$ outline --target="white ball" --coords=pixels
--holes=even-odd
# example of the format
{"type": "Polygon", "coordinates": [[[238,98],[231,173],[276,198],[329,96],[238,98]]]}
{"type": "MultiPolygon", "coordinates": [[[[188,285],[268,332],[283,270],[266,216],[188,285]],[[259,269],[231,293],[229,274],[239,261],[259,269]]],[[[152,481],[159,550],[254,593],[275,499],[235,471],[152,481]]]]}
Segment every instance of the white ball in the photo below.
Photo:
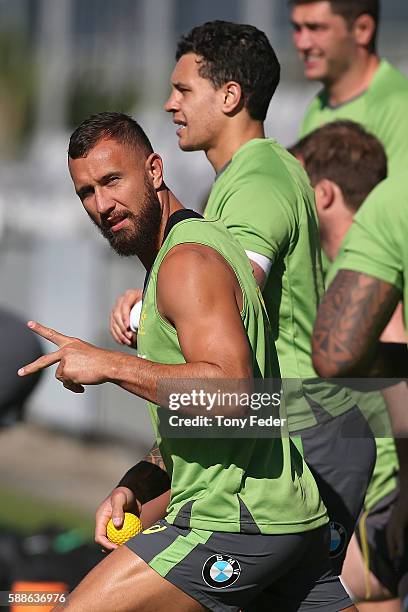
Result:
{"type": "Polygon", "coordinates": [[[135,332],[138,330],[140,319],[142,307],[142,300],[140,300],[133,306],[130,312],[130,327],[133,332],[135,332]]]}

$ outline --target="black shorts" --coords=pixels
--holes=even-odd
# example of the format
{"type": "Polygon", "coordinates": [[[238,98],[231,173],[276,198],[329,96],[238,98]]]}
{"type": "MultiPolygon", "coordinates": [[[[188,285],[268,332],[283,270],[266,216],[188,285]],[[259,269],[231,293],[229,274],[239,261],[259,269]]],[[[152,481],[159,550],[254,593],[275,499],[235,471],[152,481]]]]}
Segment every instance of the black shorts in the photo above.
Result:
{"type": "Polygon", "coordinates": [[[356,530],[356,536],[365,564],[380,582],[384,586],[389,590],[391,594],[404,600],[408,594],[408,534],[406,529],[404,547],[404,556],[400,559],[392,558],[389,554],[386,537],[386,530],[392,510],[398,495],[398,487],[393,492],[381,499],[372,509],[369,513],[363,513],[360,518],[356,530]]]}
{"type": "Polygon", "coordinates": [[[287,535],[259,535],[218,532],[176,527],[163,520],[129,540],[127,546],[165,579],[195,599],[208,609],[217,612],[229,612],[241,610],[273,610],[277,612],[287,612],[320,610],[326,612],[336,612],[351,605],[350,600],[337,577],[333,575],[328,555],[329,531],[327,526],[303,533],[287,535]]]}
{"type": "Polygon", "coordinates": [[[317,425],[291,435],[301,436],[305,460],[312,472],[329,515],[331,531],[330,555],[334,573],[340,575],[348,544],[352,536],[364,503],[365,496],[376,461],[376,447],[374,438],[366,420],[357,406],[337,417],[327,418],[328,414],[315,404],[312,408],[318,421],[317,425]]]}

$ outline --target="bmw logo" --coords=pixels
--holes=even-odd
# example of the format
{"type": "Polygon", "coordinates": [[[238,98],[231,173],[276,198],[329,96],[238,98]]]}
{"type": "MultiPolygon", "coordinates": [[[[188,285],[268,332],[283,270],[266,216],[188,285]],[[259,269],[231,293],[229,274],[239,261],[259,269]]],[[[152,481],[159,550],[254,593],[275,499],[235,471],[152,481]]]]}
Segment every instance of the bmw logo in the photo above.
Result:
{"type": "Polygon", "coordinates": [[[241,572],[241,568],[238,561],[226,555],[216,554],[207,559],[203,566],[202,573],[203,578],[207,585],[213,588],[220,589],[230,586],[239,578],[241,572]]]}
{"type": "Polygon", "coordinates": [[[346,543],[347,537],[347,533],[344,527],[339,523],[334,521],[330,523],[330,532],[331,536],[330,547],[330,557],[334,558],[340,555],[344,551],[346,543]]]}

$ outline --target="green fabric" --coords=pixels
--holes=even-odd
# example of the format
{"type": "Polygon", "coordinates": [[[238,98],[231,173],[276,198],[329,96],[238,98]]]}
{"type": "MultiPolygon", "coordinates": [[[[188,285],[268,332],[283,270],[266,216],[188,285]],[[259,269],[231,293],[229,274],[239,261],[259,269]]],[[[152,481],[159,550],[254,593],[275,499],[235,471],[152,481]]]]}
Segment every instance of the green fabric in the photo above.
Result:
{"type": "Polygon", "coordinates": [[[337,262],[337,269],[346,269],[372,276],[393,285],[402,292],[404,305],[404,319],[408,322],[408,285],[405,281],[405,275],[408,270],[408,242],[407,237],[408,193],[408,178],[405,174],[388,178],[377,186],[370,194],[354,217],[352,226],[345,238],[337,262]]]}
{"type": "Polygon", "coordinates": [[[399,468],[398,458],[392,431],[390,419],[384,398],[380,392],[364,393],[353,392],[355,400],[359,408],[369,424],[375,438],[377,455],[374,470],[366,494],[364,505],[365,509],[369,511],[382,499],[384,498],[397,488],[397,476],[399,468]]]}
{"type": "MultiPolygon", "coordinates": [[[[261,533],[294,533],[310,530],[327,522],[327,516],[312,476],[301,455],[282,427],[282,437],[250,439],[187,439],[160,437],[161,409],[149,402],[149,407],[160,450],[171,479],[171,499],[168,510],[167,521],[182,526],[180,510],[191,528],[231,532],[240,532],[257,525],[261,533]],[[240,514],[242,501],[252,518],[245,524],[240,514]],[[189,502],[193,502],[191,510],[187,512],[189,502]]],[[[259,377],[279,377],[279,369],[273,342],[270,337],[269,325],[249,261],[239,245],[220,222],[190,219],[177,223],[170,232],[153,265],[143,303],[138,339],[138,351],[144,357],[156,362],[175,364],[185,362],[175,329],[159,315],[156,300],[156,287],[159,268],[166,254],[178,244],[195,243],[210,246],[226,259],[236,274],[244,295],[242,319],[252,351],[254,372],[259,377]]],[[[280,411],[281,418],[287,418],[283,404],[280,411]]]]}
{"type": "Polygon", "coordinates": [[[220,218],[246,251],[252,251],[268,257],[273,264],[263,293],[276,345],[283,382],[289,421],[289,431],[294,432],[316,425],[317,421],[310,407],[310,403],[316,403],[333,416],[342,414],[354,405],[346,391],[322,381],[307,381],[303,379],[316,377],[311,360],[311,337],[319,301],[323,291],[323,281],[319,232],[313,192],[306,174],[299,162],[275,141],[268,139],[253,139],[241,147],[215,181],[205,211],[205,217],[209,219],[220,218]]]}
{"type": "MultiPolygon", "coordinates": [[[[366,510],[371,511],[376,505],[379,502],[396,489],[398,485],[397,478],[399,467],[399,463],[394,438],[380,438],[376,437],[376,443],[377,457],[373,474],[368,488],[366,494],[364,505],[366,510]]],[[[364,405],[361,410],[364,412],[364,405]]]]}
{"type": "Polygon", "coordinates": [[[184,559],[198,546],[207,542],[213,534],[213,532],[203,530],[195,531],[193,530],[186,534],[188,535],[178,536],[173,543],[158,554],[149,563],[150,567],[164,577],[176,566],[184,559]]]}
{"type": "Polygon", "coordinates": [[[348,102],[333,108],[328,105],[327,93],[324,89],[311,103],[304,118],[300,135],[303,137],[315,129],[329,122],[341,119],[352,120],[363,125],[367,130],[375,135],[384,145],[389,163],[389,175],[405,171],[408,166],[408,78],[385,60],[382,60],[368,89],[361,95],[348,102]]]}
{"type": "MultiPolygon", "coordinates": [[[[397,485],[396,475],[399,469],[399,464],[388,410],[382,392],[363,393],[353,392],[353,398],[369,424],[375,438],[377,455],[374,470],[366,495],[364,505],[366,510],[370,511],[379,501],[396,489],[397,485]]],[[[333,281],[342,263],[341,253],[329,267],[327,278],[327,287],[333,281]]]]}

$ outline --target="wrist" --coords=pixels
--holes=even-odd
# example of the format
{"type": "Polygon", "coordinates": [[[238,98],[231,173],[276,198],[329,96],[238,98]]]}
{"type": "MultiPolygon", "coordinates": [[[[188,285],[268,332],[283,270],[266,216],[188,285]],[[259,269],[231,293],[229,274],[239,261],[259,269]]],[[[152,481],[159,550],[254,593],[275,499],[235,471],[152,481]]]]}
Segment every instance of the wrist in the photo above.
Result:
{"type": "Polygon", "coordinates": [[[141,505],[157,497],[170,489],[171,483],[169,476],[161,467],[147,461],[143,460],[128,470],[118,484],[118,487],[127,487],[132,492],[134,496],[141,505]]]}
{"type": "Polygon", "coordinates": [[[124,380],[123,373],[124,369],[123,364],[123,359],[125,356],[124,354],[118,351],[109,351],[108,357],[106,361],[106,368],[104,374],[105,378],[105,382],[109,382],[115,384],[120,384],[124,380]]]}
{"type": "Polygon", "coordinates": [[[130,355],[117,351],[111,351],[109,360],[108,360],[106,373],[108,382],[121,386],[128,385],[136,385],[135,370],[142,359],[134,355],[130,355]]]}

